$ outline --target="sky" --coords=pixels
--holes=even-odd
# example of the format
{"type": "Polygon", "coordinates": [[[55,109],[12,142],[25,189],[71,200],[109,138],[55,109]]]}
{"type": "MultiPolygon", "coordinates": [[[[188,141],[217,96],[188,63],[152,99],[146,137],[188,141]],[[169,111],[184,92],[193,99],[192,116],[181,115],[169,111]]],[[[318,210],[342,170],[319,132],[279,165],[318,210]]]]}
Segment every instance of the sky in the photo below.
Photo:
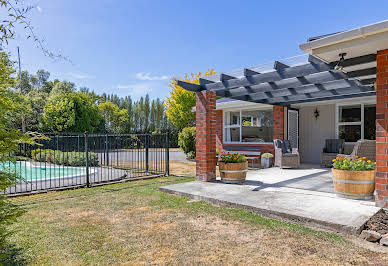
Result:
{"type": "Polygon", "coordinates": [[[170,89],[168,85],[172,77],[180,77],[187,73],[205,72],[208,68],[213,68],[219,73],[239,68],[258,65],[274,60],[303,54],[298,45],[306,41],[308,37],[321,35],[350,29],[388,19],[388,1],[362,0],[288,1],[230,0],[195,0],[95,0],[91,1],[73,0],[25,0],[36,7],[28,13],[37,35],[45,40],[45,45],[49,50],[67,57],[73,62],[54,60],[45,56],[31,39],[26,39],[26,33],[19,27],[16,39],[11,41],[5,49],[11,53],[13,59],[17,59],[16,46],[20,47],[22,69],[34,73],[39,69],[45,69],[51,73],[51,78],[72,81],[79,87],[87,87],[98,93],[116,94],[137,99],[147,93],[153,98],[164,98],[169,95],[170,89]]]}

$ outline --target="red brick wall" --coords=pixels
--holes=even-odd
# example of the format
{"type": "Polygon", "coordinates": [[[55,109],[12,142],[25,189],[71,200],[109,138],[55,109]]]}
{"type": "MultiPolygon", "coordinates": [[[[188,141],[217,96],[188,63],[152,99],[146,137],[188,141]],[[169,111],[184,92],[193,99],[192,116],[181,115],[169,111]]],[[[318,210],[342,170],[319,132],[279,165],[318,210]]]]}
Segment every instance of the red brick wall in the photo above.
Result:
{"type": "Polygon", "coordinates": [[[273,139],[279,139],[283,140],[284,138],[284,111],[285,107],[281,106],[273,106],[273,139]]]}
{"type": "Polygon", "coordinates": [[[376,91],[377,95],[376,100],[376,165],[377,163],[376,172],[376,205],[382,207],[388,207],[388,49],[377,52],[377,60],[376,91]]]}
{"type": "Polygon", "coordinates": [[[215,180],[216,164],[216,96],[215,92],[204,91],[196,93],[196,179],[200,181],[208,181],[215,180]]]}
{"type": "Polygon", "coordinates": [[[216,113],[216,148],[221,154],[223,151],[223,111],[221,110],[217,110],[216,113]]]}

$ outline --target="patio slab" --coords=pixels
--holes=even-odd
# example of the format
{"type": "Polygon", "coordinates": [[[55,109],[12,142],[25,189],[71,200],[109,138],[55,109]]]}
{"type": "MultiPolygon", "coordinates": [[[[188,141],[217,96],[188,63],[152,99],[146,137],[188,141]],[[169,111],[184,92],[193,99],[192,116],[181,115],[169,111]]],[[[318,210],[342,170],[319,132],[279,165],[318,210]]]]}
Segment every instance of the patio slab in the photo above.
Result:
{"type": "Polygon", "coordinates": [[[161,187],[160,191],[206,201],[213,204],[248,210],[268,217],[326,229],[333,231],[354,234],[359,234],[367,220],[382,208],[374,207],[374,202],[345,199],[336,196],[332,187],[330,169],[323,169],[307,166],[302,169],[285,169],[273,168],[249,171],[245,185],[226,184],[219,182],[201,182],[197,181],[177,184],[161,187]]]}

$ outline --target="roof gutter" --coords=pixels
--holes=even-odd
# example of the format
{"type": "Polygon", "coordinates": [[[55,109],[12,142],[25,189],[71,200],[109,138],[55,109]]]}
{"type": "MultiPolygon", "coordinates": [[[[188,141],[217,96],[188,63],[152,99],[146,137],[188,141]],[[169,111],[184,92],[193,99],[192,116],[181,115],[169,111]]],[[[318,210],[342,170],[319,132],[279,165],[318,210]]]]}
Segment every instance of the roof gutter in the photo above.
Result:
{"type": "Polygon", "coordinates": [[[333,45],[357,39],[363,39],[371,35],[377,34],[379,33],[388,31],[388,20],[372,24],[351,30],[334,34],[318,39],[305,43],[299,45],[300,49],[309,54],[313,54],[313,50],[319,48],[331,45],[333,45]]]}

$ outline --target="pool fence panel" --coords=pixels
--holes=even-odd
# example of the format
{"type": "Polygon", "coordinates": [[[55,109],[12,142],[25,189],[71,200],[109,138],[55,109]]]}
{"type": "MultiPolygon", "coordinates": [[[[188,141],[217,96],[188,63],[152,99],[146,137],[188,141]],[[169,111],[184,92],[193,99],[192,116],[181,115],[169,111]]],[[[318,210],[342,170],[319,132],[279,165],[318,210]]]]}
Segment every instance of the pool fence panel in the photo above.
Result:
{"type": "Polygon", "coordinates": [[[169,133],[159,134],[97,134],[85,132],[85,133],[51,134],[44,134],[49,138],[37,141],[34,145],[20,143],[18,152],[12,156],[15,160],[0,164],[0,171],[9,171],[18,175],[18,182],[6,189],[5,193],[9,195],[16,195],[34,193],[78,187],[91,187],[102,184],[162,176],[169,174],[169,133]]]}

